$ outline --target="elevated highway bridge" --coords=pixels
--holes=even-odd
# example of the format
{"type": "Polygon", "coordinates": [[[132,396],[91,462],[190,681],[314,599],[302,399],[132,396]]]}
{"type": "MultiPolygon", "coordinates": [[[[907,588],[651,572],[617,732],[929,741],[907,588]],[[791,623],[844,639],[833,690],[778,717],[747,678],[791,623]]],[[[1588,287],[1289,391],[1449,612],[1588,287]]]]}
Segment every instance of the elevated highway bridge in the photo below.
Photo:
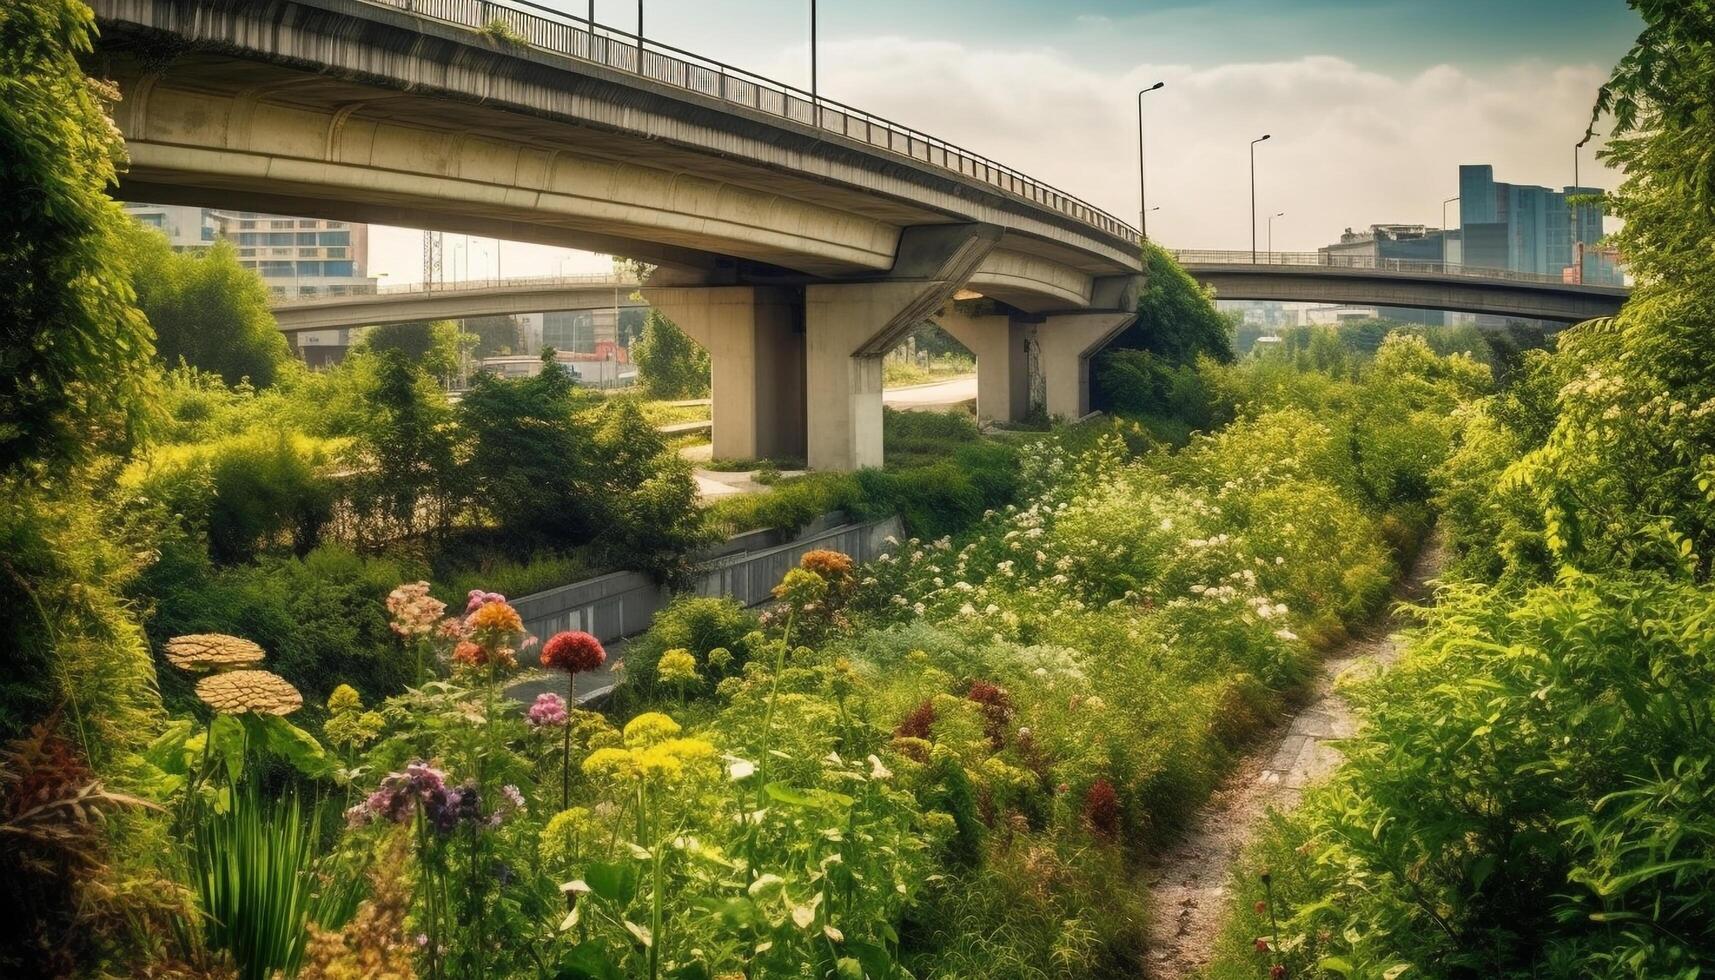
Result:
{"type": "Polygon", "coordinates": [[[1000,312],[963,325],[997,383],[979,408],[991,417],[1019,418],[1036,391],[1051,414],[1077,416],[1087,408],[1087,356],[1131,322],[1142,269],[1135,229],[1082,199],[945,140],[743,70],[543,8],[478,0],[90,0],[101,32],[89,69],[120,86],[115,116],[131,158],[118,192],[129,199],[421,227],[609,252],[658,264],[644,295],[712,353],[715,452],[728,457],[806,457],[815,469],[845,469],[881,463],[881,353],[963,291],[989,298],[1000,312]]]}
{"type": "Polygon", "coordinates": [[[1310,252],[1180,251],[1173,253],[1190,275],[1214,289],[1219,299],[1330,303],[1449,311],[1571,323],[1615,314],[1631,292],[1629,287],[1574,284],[1555,277],[1458,264],[1385,259],[1372,260],[1310,252]]]}

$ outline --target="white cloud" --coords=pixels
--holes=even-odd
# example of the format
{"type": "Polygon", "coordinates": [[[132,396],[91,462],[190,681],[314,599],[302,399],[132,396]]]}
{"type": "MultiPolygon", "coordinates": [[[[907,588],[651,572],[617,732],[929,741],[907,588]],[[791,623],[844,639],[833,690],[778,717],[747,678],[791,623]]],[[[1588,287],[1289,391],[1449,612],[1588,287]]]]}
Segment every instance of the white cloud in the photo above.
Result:
{"type": "MultiPolygon", "coordinates": [[[[1149,168],[1152,237],[1170,246],[1248,248],[1249,187],[1247,142],[1268,131],[1273,139],[1257,147],[1257,213],[1289,212],[1276,222],[1276,248],[1307,249],[1328,243],[1345,227],[1392,221],[1439,223],[1442,199],[1456,195],[1459,163],[1493,163],[1498,180],[1561,186],[1572,181],[1572,147],[1583,132],[1593,94],[1607,75],[1600,67],[1526,63],[1481,76],[1445,64],[1399,79],[1329,56],[1194,69],[1183,66],[1141,66],[1119,74],[1093,70],[1056,51],[968,47],[958,42],[887,38],[826,45],[822,60],[823,93],[983,153],[1135,222],[1137,206],[1135,91],[1161,79],[1168,86],[1145,96],[1149,168]]],[[[1619,178],[1599,168],[1591,145],[1583,153],[1583,181],[1612,187],[1619,178]]],[[[796,52],[780,57],[779,69],[795,64],[796,52]]]]}

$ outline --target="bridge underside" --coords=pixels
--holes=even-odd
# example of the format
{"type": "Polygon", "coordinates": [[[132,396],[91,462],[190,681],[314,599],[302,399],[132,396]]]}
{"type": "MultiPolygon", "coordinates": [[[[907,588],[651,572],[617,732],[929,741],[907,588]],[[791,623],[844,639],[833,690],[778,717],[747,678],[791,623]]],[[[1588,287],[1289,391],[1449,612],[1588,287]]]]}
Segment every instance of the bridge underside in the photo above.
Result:
{"type": "Polygon", "coordinates": [[[288,333],[421,321],[448,320],[547,312],[643,307],[648,305],[636,296],[636,286],[629,284],[617,287],[502,287],[478,290],[449,290],[420,293],[358,295],[328,297],[276,305],[273,310],[279,330],[288,333]]]}
{"type": "MultiPolygon", "coordinates": [[[[92,0],[102,32],[91,69],[118,84],[123,96],[114,113],[132,158],[119,192],[130,199],[439,229],[612,253],[659,264],[646,295],[711,350],[715,370],[714,423],[717,453],[746,456],[781,447],[821,469],[881,464],[880,356],[910,329],[941,310],[960,290],[974,290],[1030,317],[1050,406],[1075,415],[1088,403],[1081,386],[1089,337],[1130,314],[1142,265],[1134,243],[1112,223],[1066,208],[1066,199],[984,165],[923,143],[885,150],[848,134],[540,48],[500,44],[476,30],[365,0],[92,0]]],[[[1010,347],[988,359],[1009,366],[1010,347]]]]}
{"type": "Polygon", "coordinates": [[[1425,309],[1570,323],[1616,314],[1629,292],[1623,288],[1594,287],[1369,270],[1346,270],[1322,267],[1236,266],[1187,264],[1187,272],[1214,289],[1218,299],[1319,303],[1425,309]]]}

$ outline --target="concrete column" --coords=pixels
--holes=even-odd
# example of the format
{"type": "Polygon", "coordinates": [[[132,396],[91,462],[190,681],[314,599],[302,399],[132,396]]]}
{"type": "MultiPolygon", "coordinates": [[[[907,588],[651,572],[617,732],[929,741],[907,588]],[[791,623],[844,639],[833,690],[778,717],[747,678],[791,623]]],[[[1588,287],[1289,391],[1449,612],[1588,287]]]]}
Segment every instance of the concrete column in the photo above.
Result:
{"type": "Polygon", "coordinates": [[[949,305],[933,321],[972,352],[977,357],[977,414],[979,419],[1012,422],[1021,420],[1029,411],[1029,387],[1026,327],[1005,315],[965,315],[949,305]]]}
{"type": "Polygon", "coordinates": [[[922,304],[927,286],[922,282],[811,285],[805,288],[805,372],[808,463],[811,469],[844,471],[883,464],[881,358],[901,334],[898,322],[913,307],[922,304]]]}
{"type": "Polygon", "coordinates": [[[805,335],[799,328],[794,291],[780,288],[739,286],[645,287],[644,298],[708,352],[711,359],[712,455],[722,459],[804,459],[806,455],[805,430],[805,335]]]}
{"type": "Polygon", "coordinates": [[[1089,357],[1131,324],[1137,313],[1104,311],[1049,315],[1035,329],[1045,387],[1046,409],[1049,416],[1075,420],[1089,413],[1089,357]]]}

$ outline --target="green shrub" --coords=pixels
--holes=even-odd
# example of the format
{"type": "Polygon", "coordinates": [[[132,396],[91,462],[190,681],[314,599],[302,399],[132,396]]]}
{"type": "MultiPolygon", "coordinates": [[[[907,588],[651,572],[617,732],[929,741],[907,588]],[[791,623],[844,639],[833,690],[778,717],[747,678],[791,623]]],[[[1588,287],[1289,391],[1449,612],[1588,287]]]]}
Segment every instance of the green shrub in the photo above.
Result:
{"type": "Polygon", "coordinates": [[[1358,976],[1409,965],[1424,975],[1530,975],[1677,976],[1710,966],[1715,939],[1715,744],[1706,736],[1715,720],[1715,643],[1704,626],[1715,613],[1715,597],[1691,582],[1660,577],[1566,574],[1557,582],[1520,594],[1483,585],[1446,589],[1402,663],[1356,693],[1367,724],[1343,749],[1350,761],[1295,814],[1274,827],[1238,880],[1244,894],[1216,976],[1253,976],[1255,960],[1240,948],[1268,930],[1243,906],[1261,897],[1254,869],[1271,867],[1291,974],[1309,975],[1320,958],[1339,958],[1358,976]]]}
{"type": "Polygon", "coordinates": [[[625,645],[624,666],[627,682],[646,693],[663,691],[656,677],[656,665],[663,653],[673,649],[686,649],[696,658],[706,689],[722,677],[740,673],[751,652],[745,638],[759,626],[757,616],[732,599],[689,595],[676,597],[656,615],[648,631],[625,645]],[[709,664],[708,653],[722,647],[733,657],[725,668],[709,664]]]}

